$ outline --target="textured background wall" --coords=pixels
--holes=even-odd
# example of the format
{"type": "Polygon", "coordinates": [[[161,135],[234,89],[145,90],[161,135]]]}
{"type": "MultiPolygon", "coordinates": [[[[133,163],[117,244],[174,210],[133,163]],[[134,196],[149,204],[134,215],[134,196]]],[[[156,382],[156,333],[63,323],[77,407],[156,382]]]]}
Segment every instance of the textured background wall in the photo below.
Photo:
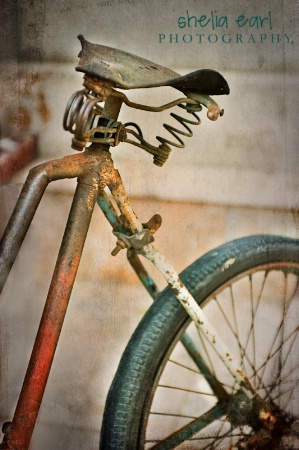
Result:
{"type": "MultiPolygon", "coordinates": [[[[286,2],[272,1],[263,2],[253,1],[245,7],[236,1],[200,1],[154,1],[137,0],[83,1],[75,0],[70,2],[52,1],[41,2],[28,0],[23,2],[10,1],[5,3],[2,13],[1,39],[5,42],[0,54],[4,65],[2,73],[2,110],[13,101],[29,106],[33,117],[31,129],[39,134],[40,156],[45,157],[69,153],[70,136],[62,130],[61,121],[66,102],[74,90],[80,89],[82,76],[74,71],[80,46],[76,36],[81,33],[90,41],[124,49],[169,67],[183,74],[204,67],[217,69],[225,75],[231,87],[231,95],[218,99],[226,114],[218,123],[209,123],[202,112],[203,125],[195,131],[195,137],[191,140],[186,139],[186,150],[173,150],[170,161],[162,170],[153,167],[148,156],[136,149],[123,147],[114,149],[115,159],[125,166],[129,193],[138,190],[139,194],[200,201],[285,207],[295,207],[298,203],[297,185],[298,147],[298,90],[296,86],[298,67],[298,2],[291,0],[286,2]],[[168,181],[170,177],[183,178],[187,185],[175,193],[168,181]],[[131,168],[134,160],[134,181],[130,176],[131,168]],[[195,17],[202,20],[201,28],[195,17]],[[164,182],[159,183],[162,174],[164,182]]],[[[124,108],[121,119],[138,120],[141,125],[148,128],[147,135],[155,142],[155,135],[168,135],[160,124],[161,118],[154,114],[144,114],[124,108]]],[[[128,93],[131,99],[158,105],[178,96],[174,90],[162,88],[128,93]]],[[[168,121],[170,116],[166,112],[162,119],[168,121]]]]}
{"type": "MultiPolygon", "coordinates": [[[[76,36],[81,33],[91,41],[127,50],[171,68],[183,74],[204,67],[217,69],[228,79],[232,94],[218,99],[226,114],[216,123],[209,122],[202,112],[202,123],[191,140],[186,139],[186,150],[174,149],[167,164],[161,169],[153,165],[150,156],[135,148],[124,146],[113,149],[113,154],[141,220],[145,223],[154,212],[163,215],[163,225],[156,236],[157,247],[181,270],[202,253],[230,239],[250,234],[265,232],[298,236],[298,138],[298,0],[251,2],[208,0],[74,0],[62,1],[8,0],[1,5],[0,50],[1,64],[0,103],[1,137],[7,136],[10,126],[6,119],[7,108],[23,107],[29,111],[31,122],[30,131],[38,134],[40,160],[63,156],[72,152],[70,146],[71,136],[62,130],[62,115],[70,95],[82,86],[82,75],[74,71],[80,46],[76,36]],[[213,31],[211,22],[204,28],[179,28],[177,19],[188,15],[207,16],[227,17],[228,27],[216,27],[213,31]],[[257,16],[265,20],[261,28],[245,26],[240,28],[234,20],[244,14],[248,18],[257,16]],[[205,34],[198,44],[198,33],[205,34]],[[159,34],[166,36],[159,44],[159,34]]],[[[126,259],[124,252],[113,258],[109,255],[116,241],[100,212],[96,208],[54,363],[39,419],[39,427],[33,439],[32,450],[96,449],[106,394],[121,354],[134,328],[151,302],[129,268],[122,266],[126,259]]],[[[0,299],[0,346],[1,360],[0,383],[0,421],[11,417],[40,317],[71,199],[69,193],[76,182],[68,180],[50,186],[42,202],[0,299]]],[[[155,135],[166,135],[159,115],[139,113],[124,107],[120,120],[135,120],[148,129],[147,136],[155,142],[155,135]]],[[[24,171],[11,183],[0,190],[0,229],[4,226],[24,179],[24,171]]],[[[158,105],[175,98],[177,94],[173,89],[163,88],[126,92],[131,100],[158,105]]],[[[167,113],[162,115],[164,122],[170,117],[167,113]]]]}

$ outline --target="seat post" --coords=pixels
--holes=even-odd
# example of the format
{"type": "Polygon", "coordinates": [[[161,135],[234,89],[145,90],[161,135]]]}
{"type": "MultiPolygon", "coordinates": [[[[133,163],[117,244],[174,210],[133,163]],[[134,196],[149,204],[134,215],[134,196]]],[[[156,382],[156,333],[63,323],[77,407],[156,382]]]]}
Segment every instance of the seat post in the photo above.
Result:
{"type": "Polygon", "coordinates": [[[120,97],[110,95],[107,99],[105,103],[104,109],[102,115],[107,118],[117,120],[123,101],[124,100],[120,97]]]}

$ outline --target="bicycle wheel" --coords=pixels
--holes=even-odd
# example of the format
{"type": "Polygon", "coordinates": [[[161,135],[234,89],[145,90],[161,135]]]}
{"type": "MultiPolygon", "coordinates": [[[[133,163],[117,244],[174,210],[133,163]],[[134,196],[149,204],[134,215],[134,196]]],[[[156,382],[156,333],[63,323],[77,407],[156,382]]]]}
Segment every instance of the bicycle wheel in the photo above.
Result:
{"type": "Polygon", "coordinates": [[[106,450],[165,449],[294,449],[299,448],[298,430],[299,402],[299,337],[298,287],[299,267],[299,240],[274,236],[254,236],[233,241],[210,252],[196,261],[181,274],[181,278],[212,322],[247,376],[256,393],[255,397],[249,400],[219,359],[210,345],[190,320],[168,287],[157,299],[139,324],[124,353],[108,395],[103,419],[100,448],[106,450]]]}

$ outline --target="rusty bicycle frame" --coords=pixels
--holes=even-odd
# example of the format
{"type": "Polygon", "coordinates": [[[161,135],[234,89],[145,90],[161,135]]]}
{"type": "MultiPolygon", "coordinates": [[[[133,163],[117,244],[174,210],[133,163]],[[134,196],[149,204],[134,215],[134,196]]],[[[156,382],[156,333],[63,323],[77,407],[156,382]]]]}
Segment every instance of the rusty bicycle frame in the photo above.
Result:
{"type": "MultiPolygon", "coordinates": [[[[115,255],[122,249],[127,249],[128,260],[151,296],[155,298],[158,292],[154,282],[143,266],[139,254],[151,261],[162,274],[178,299],[196,324],[212,344],[220,357],[247,397],[252,398],[254,393],[246,377],[199,306],[183,284],[175,270],[164,257],[153,246],[154,235],[161,223],[161,216],[155,215],[146,225],[140,222],[128,198],[119,173],[115,168],[109,148],[123,141],[130,142],[150,152],[154,157],[155,164],[162,165],[167,158],[169,151],[169,141],[161,139],[161,145],[157,149],[145,142],[137,125],[133,125],[137,131],[133,131],[129,124],[124,125],[117,121],[120,110],[123,103],[135,108],[158,112],[176,105],[180,105],[197,118],[194,111],[201,111],[201,105],[208,107],[208,117],[214,121],[222,113],[219,107],[210,97],[185,91],[186,97],[161,107],[149,107],[130,102],[125,95],[115,90],[109,82],[90,76],[84,76],[84,89],[74,94],[67,107],[64,119],[64,128],[74,133],[73,148],[85,151],[39,165],[31,169],[24,185],[1,242],[0,251],[0,265],[1,269],[0,286],[1,291],[30,225],[40,201],[49,183],[58,180],[68,178],[77,178],[77,185],[49,290],[30,360],[12,422],[7,422],[3,427],[4,437],[0,449],[24,449],[28,448],[36,421],[72,290],[94,207],[97,202],[110,223],[118,243],[111,254],[115,255]],[[108,188],[119,210],[118,213],[104,189],[108,188]],[[128,138],[129,133],[133,135],[137,141],[133,141],[128,138]],[[88,142],[92,142],[90,146],[85,147],[88,142]],[[103,108],[98,104],[104,102],[103,108]]],[[[199,124],[200,120],[194,122],[178,119],[187,129],[189,133],[179,133],[188,136],[193,136],[185,122],[199,124]]],[[[213,389],[221,389],[220,385],[213,385],[213,389]]],[[[208,370],[201,361],[202,370],[208,370]]]]}

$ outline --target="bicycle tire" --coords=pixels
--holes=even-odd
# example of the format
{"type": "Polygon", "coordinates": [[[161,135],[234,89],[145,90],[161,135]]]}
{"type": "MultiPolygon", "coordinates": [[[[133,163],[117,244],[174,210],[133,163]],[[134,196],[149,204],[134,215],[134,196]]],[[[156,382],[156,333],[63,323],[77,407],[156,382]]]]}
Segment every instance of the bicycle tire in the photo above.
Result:
{"type": "MultiPolygon", "coordinates": [[[[212,443],[210,437],[192,440],[188,440],[186,445],[182,440],[168,444],[162,440],[146,442],[146,427],[149,421],[151,404],[158,390],[159,379],[165,372],[167,365],[172,363],[169,357],[190,321],[185,311],[174,297],[170,289],[166,288],[146,313],[133,335],[123,355],[107,397],[102,426],[100,448],[104,450],[132,450],[152,448],[159,444],[161,449],[174,448],[228,448],[232,438],[228,441],[218,436],[218,446],[212,443]]],[[[295,277],[295,287],[298,288],[299,262],[299,240],[277,236],[261,235],[238,239],[216,248],[197,260],[180,275],[182,280],[200,305],[211,304],[210,299],[223,289],[227,289],[236,280],[241,280],[243,275],[248,277],[251,272],[258,273],[260,267],[266,274],[267,284],[269,279],[268,273],[273,271],[277,275],[282,274],[283,278],[295,277]]],[[[246,446],[233,448],[271,448],[252,443],[252,425],[240,439],[233,438],[235,442],[245,442],[246,446]]],[[[282,448],[299,448],[299,441],[295,441],[297,446],[288,447],[285,440],[282,448]]],[[[158,422],[164,420],[165,415],[158,413],[158,422]]],[[[294,350],[298,350],[296,335],[296,339],[294,350]]],[[[268,356],[273,370],[272,357],[268,356]]],[[[296,387],[295,399],[299,400],[296,387]]],[[[271,307],[276,304],[271,299],[271,307]]],[[[253,275],[249,276],[252,284],[253,275]]],[[[246,363],[244,354],[243,366],[246,363]]]]}

